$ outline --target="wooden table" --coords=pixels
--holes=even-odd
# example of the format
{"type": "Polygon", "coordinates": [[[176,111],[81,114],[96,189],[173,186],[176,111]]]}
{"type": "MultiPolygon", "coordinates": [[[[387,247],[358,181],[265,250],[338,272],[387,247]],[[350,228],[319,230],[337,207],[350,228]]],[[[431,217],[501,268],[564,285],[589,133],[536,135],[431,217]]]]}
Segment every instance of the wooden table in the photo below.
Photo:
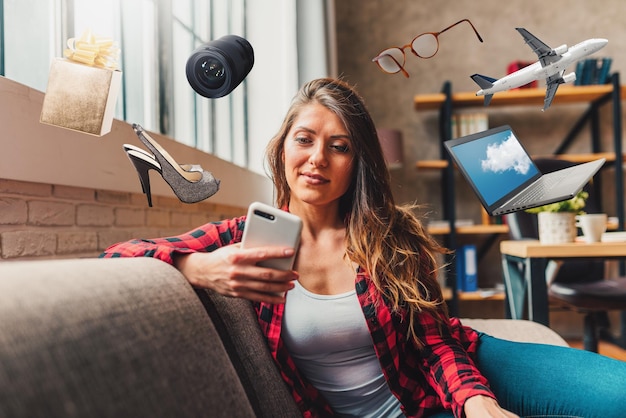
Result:
{"type": "Polygon", "coordinates": [[[514,319],[523,319],[526,310],[528,319],[549,326],[549,317],[546,266],[550,260],[573,258],[585,259],[594,258],[610,259],[615,258],[626,258],[626,242],[602,242],[589,244],[581,242],[558,244],[542,244],[537,240],[519,240],[515,241],[501,241],[500,246],[505,284],[507,314],[514,319]]]}

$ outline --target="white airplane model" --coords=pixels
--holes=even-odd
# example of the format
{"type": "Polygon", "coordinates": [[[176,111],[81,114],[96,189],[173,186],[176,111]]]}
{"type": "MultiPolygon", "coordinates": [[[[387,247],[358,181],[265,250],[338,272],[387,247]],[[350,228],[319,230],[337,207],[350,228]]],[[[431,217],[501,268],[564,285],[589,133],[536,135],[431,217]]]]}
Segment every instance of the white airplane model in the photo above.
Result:
{"type": "Polygon", "coordinates": [[[523,68],[500,79],[496,79],[478,74],[470,76],[481,88],[475,95],[480,96],[485,96],[484,101],[485,107],[489,104],[494,93],[522,86],[528,83],[545,77],[547,84],[546,95],[544,101],[544,111],[550,106],[560,84],[572,82],[577,78],[574,72],[564,75],[565,69],[571,64],[601,49],[609,42],[605,39],[588,39],[569,48],[565,44],[553,49],[523,28],[515,28],[538,56],[539,60],[535,63],[523,68]]]}

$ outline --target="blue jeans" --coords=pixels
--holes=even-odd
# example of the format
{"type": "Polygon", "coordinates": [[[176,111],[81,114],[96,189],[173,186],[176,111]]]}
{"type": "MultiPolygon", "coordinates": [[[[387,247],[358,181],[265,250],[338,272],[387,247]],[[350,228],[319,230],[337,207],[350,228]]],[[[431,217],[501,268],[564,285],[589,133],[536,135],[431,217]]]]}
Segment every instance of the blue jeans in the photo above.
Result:
{"type": "MultiPolygon", "coordinates": [[[[487,379],[501,406],[523,417],[583,417],[622,418],[626,417],[626,362],[620,361],[590,352],[577,349],[539,344],[517,343],[495,338],[481,333],[477,356],[477,367],[487,379]]],[[[450,412],[433,415],[438,418],[453,417],[450,412]]]]}

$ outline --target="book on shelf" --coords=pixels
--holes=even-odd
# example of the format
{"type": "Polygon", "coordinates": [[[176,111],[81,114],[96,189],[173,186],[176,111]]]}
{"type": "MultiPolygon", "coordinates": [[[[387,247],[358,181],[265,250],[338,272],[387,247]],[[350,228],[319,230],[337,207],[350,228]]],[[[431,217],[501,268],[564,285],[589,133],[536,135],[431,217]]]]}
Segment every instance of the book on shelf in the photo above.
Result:
{"type": "Polygon", "coordinates": [[[601,239],[602,242],[626,242],[626,231],[612,231],[610,232],[606,232],[602,234],[601,239]]]}
{"type": "Polygon", "coordinates": [[[456,138],[487,130],[489,126],[487,113],[483,112],[460,112],[452,115],[451,122],[452,134],[452,138],[456,138]]]}

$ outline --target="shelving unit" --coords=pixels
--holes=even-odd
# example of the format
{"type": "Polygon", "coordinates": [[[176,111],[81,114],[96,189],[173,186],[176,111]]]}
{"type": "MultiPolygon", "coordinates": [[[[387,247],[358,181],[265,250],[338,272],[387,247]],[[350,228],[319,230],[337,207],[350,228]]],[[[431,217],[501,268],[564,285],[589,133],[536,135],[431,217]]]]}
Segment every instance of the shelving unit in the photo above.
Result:
{"type": "MultiPolygon", "coordinates": [[[[620,85],[619,73],[611,75],[611,83],[604,85],[578,86],[563,85],[559,88],[553,102],[552,106],[571,103],[589,103],[588,107],[555,150],[551,156],[577,162],[582,162],[601,157],[607,158],[607,165],[613,165],[615,169],[615,177],[616,199],[617,230],[624,230],[624,197],[623,163],[626,159],[622,151],[622,114],[621,101],[626,95],[626,88],[620,85]],[[613,152],[602,152],[600,142],[600,107],[608,102],[612,103],[613,129],[613,152]],[[592,154],[566,154],[566,151],[588,123],[590,128],[592,154]]],[[[491,245],[499,235],[508,233],[508,227],[504,225],[484,224],[454,228],[455,222],[455,193],[454,166],[443,145],[444,141],[452,138],[452,118],[454,109],[473,107],[483,107],[484,98],[472,92],[452,93],[451,82],[445,82],[441,93],[414,96],[414,107],[416,111],[435,110],[439,112],[440,160],[417,161],[415,168],[441,170],[443,215],[450,225],[446,228],[434,228],[429,230],[432,234],[444,236],[445,245],[449,248],[457,248],[457,235],[464,234],[490,235],[485,245],[491,245]]],[[[534,88],[513,90],[497,93],[493,97],[488,108],[512,106],[542,106],[545,95],[545,88],[534,88]]],[[[457,315],[459,300],[475,299],[477,296],[453,291],[449,300],[451,314],[457,315]]],[[[453,261],[450,257],[447,261],[450,267],[448,278],[448,286],[452,289],[456,289],[456,274],[453,261]]],[[[620,273],[624,274],[622,265],[620,273]]]]}

